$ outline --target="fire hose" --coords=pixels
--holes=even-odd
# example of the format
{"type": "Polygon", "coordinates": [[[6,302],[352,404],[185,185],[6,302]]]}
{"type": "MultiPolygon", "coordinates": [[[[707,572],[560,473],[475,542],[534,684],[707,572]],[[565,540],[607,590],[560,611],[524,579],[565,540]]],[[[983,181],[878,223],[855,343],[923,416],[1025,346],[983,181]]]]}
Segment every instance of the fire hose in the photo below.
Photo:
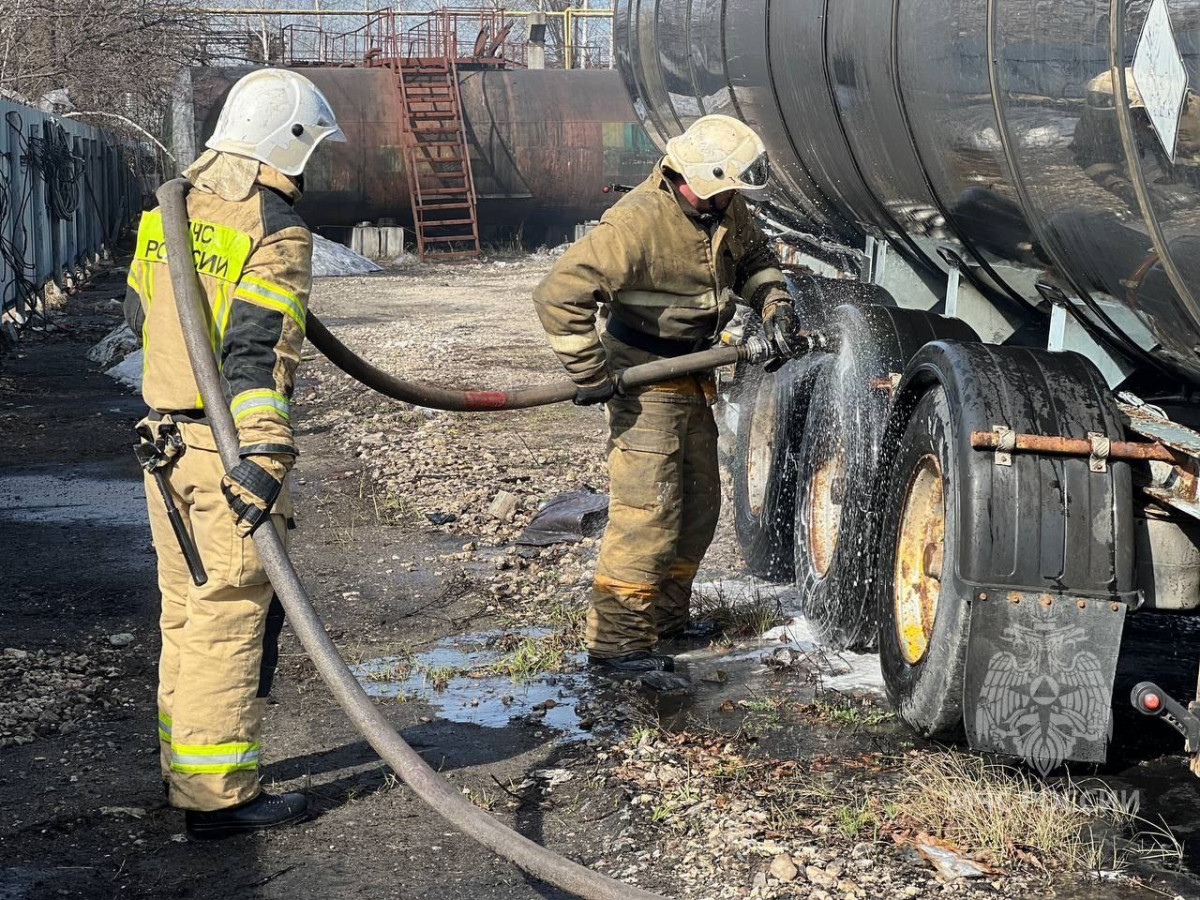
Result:
{"type": "MultiPolygon", "coordinates": [[[[326,631],[275,528],[263,526],[252,536],[267,574],[300,641],[335,698],[364,738],[418,797],[466,835],[533,876],[587,900],[664,900],[659,896],[604,876],[553,852],[506,827],[472,803],[440,776],[404,741],[350,671],[326,631]]],[[[167,263],[188,356],[224,467],[228,471],[239,463],[239,442],[232,415],[224,399],[207,320],[207,304],[191,253],[170,253],[167,263]]],[[[516,409],[571,399],[576,389],[572,383],[504,392],[455,391],[394,378],[353,355],[310,312],[307,331],[314,344],[348,374],[388,396],[440,409],[459,410],[516,409]]],[[[627,389],[743,360],[762,363],[773,356],[765,340],[754,338],[745,344],[711,350],[628,369],[618,378],[618,389],[627,389]]],[[[190,247],[191,240],[186,205],[189,182],[178,178],[163,185],[157,192],[167,247],[190,247]]]]}
{"type": "MultiPolygon", "coordinates": [[[[377,368],[356,355],[335,337],[310,310],[306,320],[306,336],[333,364],[351,377],[384,396],[432,409],[466,412],[516,410],[571,400],[576,394],[576,385],[568,380],[546,385],[531,386],[501,391],[454,390],[423,382],[402,380],[377,368]]],[[[618,394],[684,375],[709,370],[743,361],[754,363],[766,362],[773,357],[773,350],[764,338],[754,335],[742,344],[715,348],[679,357],[664,359],[623,370],[616,377],[618,394]]]]}

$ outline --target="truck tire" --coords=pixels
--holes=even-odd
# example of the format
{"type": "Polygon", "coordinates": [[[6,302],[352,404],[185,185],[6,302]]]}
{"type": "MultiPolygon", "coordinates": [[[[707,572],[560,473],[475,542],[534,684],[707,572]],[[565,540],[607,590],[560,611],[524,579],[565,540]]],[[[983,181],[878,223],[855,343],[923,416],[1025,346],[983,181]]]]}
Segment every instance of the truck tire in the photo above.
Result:
{"type": "Polygon", "coordinates": [[[850,557],[855,551],[854,523],[860,504],[853,502],[856,479],[852,473],[861,471],[872,436],[862,434],[861,423],[849,415],[841,390],[845,374],[836,358],[823,359],[810,400],[809,411],[798,451],[794,511],[794,574],[800,607],[820,643],[838,649],[865,647],[871,642],[872,621],[855,597],[858,572],[850,557]]]}
{"type": "Polygon", "coordinates": [[[806,415],[818,357],[810,356],[787,364],[774,374],[759,370],[748,374],[738,386],[739,411],[735,453],[730,461],[735,531],[747,571],[756,576],[775,581],[787,581],[792,574],[795,471],[794,453],[806,415]]]}
{"type": "Polygon", "coordinates": [[[872,525],[878,507],[874,468],[888,418],[892,382],[922,346],[941,337],[977,341],[977,337],[965,323],[926,312],[879,306],[841,306],[831,316],[834,330],[841,335],[841,351],[822,365],[810,398],[809,411],[798,453],[794,532],[794,570],[799,604],[817,639],[835,649],[872,649],[877,635],[876,609],[870,594],[877,548],[872,525]]]}
{"type": "Polygon", "coordinates": [[[918,401],[887,472],[879,473],[885,493],[880,527],[878,649],[888,698],[900,719],[920,734],[932,738],[947,739],[961,734],[963,717],[962,690],[970,618],[968,598],[960,595],[956,579],[948,579],[943,591],[942,573],[956,571],[958,546],[959,461],[946,389],[934,385],[918,401]]]}
{"type": "MultiPolygon", "coordinates": [[[[981,599],[1013,590],[1129,604],[1135,596],[1131,470],[1128,462],[1110,459],[1102,473],[1091,468],[1088,458],[1014,453],[1007,462],[972,447],[971,434],[1003,425],[1016,432],[1080,438],[1094,432],[1122,440],[1125,431],[1112,394],[1099,371],[1082,356],[1021,347],[1000,347],[973,342],[940,341],[927,344],[908,364],[894,395],[876,466],[875,494],[882,501],[868,540],[876,550],[872,603],[879,623],[877,639],[886,691],[899,719],[922,735],[945,739],[967,733],[975,748],[1012,753],[1015,748],[990,736],[978,744],[979,691],[993,652],[986,627],[971,620],[981,599]]],[[[1106,686],[1104,708],[1113,696],[1106,686]]]]}

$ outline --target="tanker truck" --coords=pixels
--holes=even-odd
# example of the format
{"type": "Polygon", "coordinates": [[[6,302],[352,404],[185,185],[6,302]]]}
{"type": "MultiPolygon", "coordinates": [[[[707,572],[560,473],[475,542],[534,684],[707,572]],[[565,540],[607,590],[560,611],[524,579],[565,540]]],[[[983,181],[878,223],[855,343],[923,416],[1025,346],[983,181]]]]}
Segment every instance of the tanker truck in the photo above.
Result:
{"type": "Polygon", "coordinates": [[[928,737],[965,736],[973,748],[1024,758],[1046,771],[1067,760],[1104,761],[1115,707],[1161,717],[1183,734],[1189,753],[1200,752],[1195,683],[1200,646],[1185,634],[1200,605],[1200,271],[1200,0],[617,0],[616,61],[638,117],[659,147],[705,113],[736,116],[760,132],[771,156],[772,184],[755,211],[780,248],[799,313],[808,326],[837,336],[839,352],[809,355],[768,376],[738,373],[726,392],[736,530],[750,571],[793,584],[799,605],[819,640],[834,648],[877,649],[889,697],[900,720],[928,737]],[[1164,690],[1143,673],[1135,687],[1114,687],[1123,638],[1141,621],[1154,621],[1186,661],[1189,683],[1164,690]]]}

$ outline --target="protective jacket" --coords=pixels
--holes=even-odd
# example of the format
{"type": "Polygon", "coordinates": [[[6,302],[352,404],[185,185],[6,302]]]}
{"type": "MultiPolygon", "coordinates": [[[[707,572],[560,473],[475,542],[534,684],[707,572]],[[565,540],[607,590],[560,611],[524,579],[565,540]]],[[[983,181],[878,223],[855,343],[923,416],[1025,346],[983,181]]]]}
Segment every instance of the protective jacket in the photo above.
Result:
{"type": "MultiPolygon", "coordinates": [[[[789,297],[776,257],[738,194],[720,217],[697,214],[675,191],[660,167],[605,214],[598,226],[569,249],[534,291],[535,306],[551,343],[571,377],[582,387],[600,384],[613,371],[711,343],[733,315],[736,294],[760,312],[789,297]],[[597,307],[608,303],[610,318],[602,344],[595,327],[597,307]]],[[[712,376],[685,376],[612,398],[608,403],[610,496],[608,523],[599,554],[589,602],[585,643],[593,659],[613,658],[651,649],[659,639],[688,625],[693,581],[716,530],[721,500],[715,419],[709,406],[714,394],[712,376]]]]}
{"type": "Polygon", "coordinates": [[[536,309],[549,340],[572,379],[582,387],[597,384],[608,375],[606,355],[594,327],[598,304],[607,302],[612,317],[640,334],[701,346],[714,340],[733,315],[737,296],[761,313],[773,303],[789,299],[776,255],[753,220],[742,196],[737,194],[719,219],[698,213],[678,197],[659,164],[648,178],[607,211],[595,228],[573,244],[533,292],[536,309]]]}
{"type": "MultiPolygon", "coordinates": [[[[242,455],[296,455],[289,405],[304,337],[306,311],[311,287],[312,237],[292,206],[300,192],[288,178],[264,164],[243,196],[234,201],[197,187],[188,194],[193,256],[210,308],[210,338],[220,366],[225,397],[237,424],[242,455]]],[[[203,413],[203,403],[189,364],[167,267],[161,215],[157,209],[142,215],[135,257],[130,267],[124,312],[131,328],[141,336],[144,353],[143,398],[153,411],[195,417],[203,413]]]]}
{"type": "MultiPolygon", "coordinates": [[[[149,519],[158,558],[158,582],[161,595],[158,718],[161,766],[174,807],[207,811],[245,804],[259,794],[260,737],[264,710],[275,669],[283,613],[252,540],[243,536],[222,488],[224,472],[186,352],[166,262],[161,215],[157,210],[142,215],[124,311],[132,328],[141,335],[144,353],[143,396],[159,426],[175,423],[184,447],[162,470],[166,486],[206,569],[207,582],[193,584],[151,471],[145,474],[149,519]]],[[[311,234],[291,207],[300,192],[280,172],[245,157],[209,151],[186,171],[196,187],[188,195],[192,253],[209,306],[209,335],[220,366],[223,389],[238,429],[241,454],[271,468],[268,475],[282,481],[295,456],[290,404],[311,285],[311,234]]],[[[272,506],[271,522],[285,542],[292,505],[285,485],[272,506]]]]}

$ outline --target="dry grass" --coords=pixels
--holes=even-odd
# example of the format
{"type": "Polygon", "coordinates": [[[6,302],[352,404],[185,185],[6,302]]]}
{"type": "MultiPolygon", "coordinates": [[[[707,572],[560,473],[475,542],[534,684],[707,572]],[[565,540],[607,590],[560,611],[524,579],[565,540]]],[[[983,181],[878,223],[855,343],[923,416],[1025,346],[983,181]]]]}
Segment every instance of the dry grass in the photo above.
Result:
{"type": "Polygon", "coordinates": [[[755,586],[747,586],[732,590],[721,584],[704,585],[704,590],[694,594],[692,612],[693,618],[698,620],[707,619],[717,622],[722,629],[723,637],[728,640],[757,637],[777,625],[785,623],[790,617],[785,614],[780,600],[775,596],[765,594],[755,586]]]}
{"type": "Polygon", "coordinates": [[[916,759],[901,783],[898,804],[908,824],[945,839],[969,852],[984,851],[998,862],[1032,859],[1044,864],[1079,870],[1120,869],[1136,861],[1179,862],[1182,848],[1167,828],[1139,819],[1114,790],[1102,785],[1085,790],[1074,784],[1051,785],[1019,771],[986,763],[976,757],[950,753],[916,759]]]}

